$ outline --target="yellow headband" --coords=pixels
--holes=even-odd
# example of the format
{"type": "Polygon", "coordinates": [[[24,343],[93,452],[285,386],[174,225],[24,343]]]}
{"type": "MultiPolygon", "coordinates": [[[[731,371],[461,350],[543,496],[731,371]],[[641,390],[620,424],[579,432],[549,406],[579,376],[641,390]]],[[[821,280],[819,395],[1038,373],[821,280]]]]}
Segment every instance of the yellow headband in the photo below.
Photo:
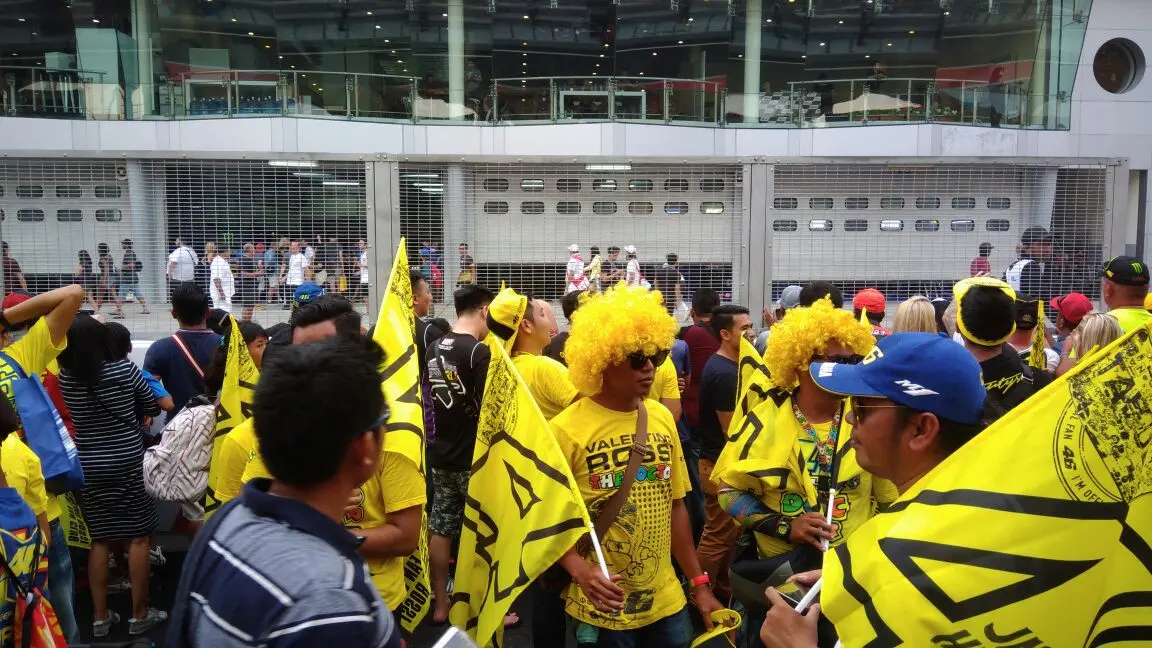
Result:
{"type": "Polygon", "coordinates": [[[957,327],[965,338],[983,346],[993,347],[1005,343],[1015,332],[1015,322],[1013,321],[1011,328],[1003,338],[996,340],[985,340],[978,338],[971,333],[964,320],[964,312],[961,306],[963,298],[972,287],[988,287],[997,289],[1010,297],[1014,303],[1016,299],[1016,294],[1013,288],[1004,281],[989,277],[972,277],[956,283],[953,290],[954,300],[957,305],[957,327]]]}

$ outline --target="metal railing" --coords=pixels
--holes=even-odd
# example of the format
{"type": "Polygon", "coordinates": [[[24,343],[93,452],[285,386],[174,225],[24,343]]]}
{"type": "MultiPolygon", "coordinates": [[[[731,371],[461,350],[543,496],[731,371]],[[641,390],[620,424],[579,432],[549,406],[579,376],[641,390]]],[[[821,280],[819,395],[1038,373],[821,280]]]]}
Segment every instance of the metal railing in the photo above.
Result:
{"type": "Polygon", "coordinates": [[[669,78],[591,76],[587,77],[534,77],[493,79],[487,104],[486,119],[497,123],[513,121],[542,121],[553,122],[569,120],[695,122],[719,123],[724,94],[723,85],[715,81],[669,78]]]}
{"type": "Polygon", "coordinates": [[[83,117],[105,104],[101,96],[107,92],[119,95],[118,86],[106,87],[103,81],[104,72],[81,70],[57,70],[34,66],[1,66],[0,71],[0,114],[11,116],[83,117]]]}
{"type": "Polygon", "coordinates": [[[1030,96],[1024,82],[1008,81],[994,83],[961,79],[901,78],[880,77],[789,82],[786,89],[748,94],[728,93],[722,81],[647,77],[534,77],[493,79],[486,88],[467,90],[454,98],[447,87],[423,82],[415,76],[292,70],[226,70],[186,72],[164,81],[126,86],[104,82],[104,72],[0,66],[0,115],[102,119],[192,119],[282,116],[398,121],[442,121],[501,124],[518,122],[621,121],[797,128],[882,124],[945,122],[1023,128],[1031,127],[1030,96]]]}

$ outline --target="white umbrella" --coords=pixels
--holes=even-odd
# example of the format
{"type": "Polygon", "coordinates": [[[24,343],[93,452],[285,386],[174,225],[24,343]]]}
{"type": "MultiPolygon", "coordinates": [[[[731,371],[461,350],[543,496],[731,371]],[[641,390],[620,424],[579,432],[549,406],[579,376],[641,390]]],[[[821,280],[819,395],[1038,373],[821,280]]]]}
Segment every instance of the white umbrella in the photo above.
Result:
{"type": "Polygon", "coordinates": [[[843,114],[863,112],[872,112],[896,110],[903,110],[910,107],[919,108],[920,104],[887,95],[872,93],[864,93],[849,101],[835,104],[833,108],[833,114],[843,114]]]}

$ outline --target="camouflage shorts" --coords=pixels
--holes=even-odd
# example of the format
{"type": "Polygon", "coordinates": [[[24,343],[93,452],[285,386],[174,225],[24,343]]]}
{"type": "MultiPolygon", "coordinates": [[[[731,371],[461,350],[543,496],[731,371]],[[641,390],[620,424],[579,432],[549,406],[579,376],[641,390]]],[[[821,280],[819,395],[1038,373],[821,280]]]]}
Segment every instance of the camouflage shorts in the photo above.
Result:
{"type": "Polygon", "coordinates": [[[460,471],[442,470],[431,468],[433,484],[433,496],[431,510],[429,516],[429,531],[435,535],[454,538],[459,536],[462,527],[464,503],[467,493],[470,474],[468,470],[460,471]]]}

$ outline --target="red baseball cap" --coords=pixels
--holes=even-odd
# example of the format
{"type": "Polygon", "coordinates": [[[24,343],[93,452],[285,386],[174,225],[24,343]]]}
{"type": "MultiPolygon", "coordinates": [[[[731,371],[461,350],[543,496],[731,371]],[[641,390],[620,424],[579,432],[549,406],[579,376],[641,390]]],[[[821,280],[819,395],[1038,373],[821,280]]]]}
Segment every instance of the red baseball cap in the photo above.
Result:
{"type": "Polygon", "coordinates": [[[858,292],[853,299],[853,308],[876,314],[884,313],[886,309],[886,300],[884,295],[879,290],[872,288],[868,288],[858,292]]]}
{"type": "Polygon", "coordinates": [[[1066,295],[1052,298],[1050,302],[1050,307],[1058,313],[1069,323],[1073,325],[1078,325],[1082,318],[1094,309],[1093,304],[1085,295],[1077,292],[1071,292],[1066,295]]]}
{"type": "Polygon", "coordinates": [[[31,295],[23,292],[15,292],[6,295],[0,304],[0,308],[5,309],[11,308],[32,298],[31,295]]]}

